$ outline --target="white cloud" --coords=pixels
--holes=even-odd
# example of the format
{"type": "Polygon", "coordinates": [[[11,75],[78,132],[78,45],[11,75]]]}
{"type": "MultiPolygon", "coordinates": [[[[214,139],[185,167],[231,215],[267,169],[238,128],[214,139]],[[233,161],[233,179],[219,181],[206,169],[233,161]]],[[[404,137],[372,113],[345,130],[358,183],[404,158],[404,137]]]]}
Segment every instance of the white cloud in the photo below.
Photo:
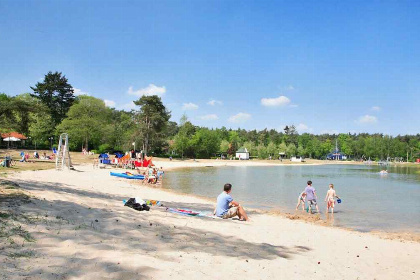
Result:
{"type": "Polygon", "coordinates": [[[133,90],[133,87],[131,86],[129,87],[128,92],[129,95],[144,96],[144,95],[147,96],[156,95],[161,97],[166,93],[166,89],[165,86],[159,87],[153,84],[149,84],[147,87],[137,90],[133,90]]]}
{"type": "Polygon", "coordinates": [[[200,119],[205,120],[215,120],[219,119],[217,115],[215,114],[210,114],[202,116],[201,115],[200,119]]]}
{"type": "Polygon", "coordinates": [[[378,106],[374,106],[370,109],[373,111],[377,112],[381,110],[382,109],[378,106]]]}
{"type": "Polygon", "coordinates": [[[105,99],[104,101],[106,106],[111,108],[115,108],[116,104],[116,102],[114,101],[105,99]]]}
{"type": "Polygon", "coordinates": [[[182,109],[185,110],[196,110],[200,107],[199,106],[195,104],[190,102],[191,103],[183,103],[182,109]]]}
{"type": "Polygon", "coordinates": [[[131,111],[131,110],[136,108],[136,106],[133,101],[130,102],[126,104],[122,104],[124,105],[118,106],[119,111],[120,110],[129,111],[131,111]]]}
{"type": "Polygon", "coordinates": [[[360,124],[373,124],[378,122],[377,117],[369,115],[367,115],[359,117],[359,119],[355,122],[358,122],[360,124]]]}
{"type": "Polygon", "coordinates": [[[261,99],[261,103],[263,106],[274,107],[285,106],[289,104],[290,104],[291,100],[288,97],[284,96],[280,96],[276,98],[263,98],[261,99]]]}
{"type": "Polygon", "coordinates": [[[297,125],[296,128],[299,132],[306,131],[310,128],[305,124],[301,123],[297,125]]]}
{"type": "Polygon", "coordinates": [[[212,101],[211,99],[208,103],[207,101],[207,104],[213,106],[217,104],[217,105],[221,105],[224,104],[220,101],[212,99],[212,101]]]}
{"type": "Polygon", "coordinates": [[[306,124],[301,123],[296,126],[296,130],[301,133],[306,132],[313,132],[313,128],[308,127],[306,124]]]}
{"type": "Polygon", "coordinates": [[[230,122],[235,123],[244,122],[250,119],[251,117],[251,115],[247,113],[239,113],[237,114],[232,116],[227,120],[230,122]]]}
{"type": "Polygon", "coordinates": [[[285,90],[287,90],[291,91],[295,90],[294,86],[290,85],[286,87],[285,86],[285,90]]]}
{"type": "Polygon", "coordinates": [[[82,90],[77,88],[73,88],[74,92],[74,95],[77,96],[84,95],[89,95],[87,96],[91,95],[87,92],[82,91],[82,90]]]}

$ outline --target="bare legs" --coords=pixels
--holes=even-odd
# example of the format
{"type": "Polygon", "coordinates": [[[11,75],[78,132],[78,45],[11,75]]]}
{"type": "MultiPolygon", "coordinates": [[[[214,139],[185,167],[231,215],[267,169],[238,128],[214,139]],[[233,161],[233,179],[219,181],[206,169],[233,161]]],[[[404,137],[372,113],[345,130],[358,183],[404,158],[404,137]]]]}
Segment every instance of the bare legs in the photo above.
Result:
{"type": "Polygon", "coordinates": [[[297,211],[299,207],[302,203],[302,211],[306,210],[305,209],[304,206],[305,208],[305,202],[300,199],[298,199],[298,203],[296,207],[296,209],[297,211]]]}
{"type": "Polygon", "coordinates": [[[241,205],[238,206],[237,214],[240,220],[250,221],[249,220],[249,219],[245,211],[241,205]]]}
{"type": "MultiPolygon", "coordinates": [[[[312,205],[310,202],[309,204],[308,208],[309,206],[308,212],[312,214],[312,205]]],[[[318,204],[315,204],[315,207],[317,211],[317,213],[319,213],[319,209],[318,204]]]]}

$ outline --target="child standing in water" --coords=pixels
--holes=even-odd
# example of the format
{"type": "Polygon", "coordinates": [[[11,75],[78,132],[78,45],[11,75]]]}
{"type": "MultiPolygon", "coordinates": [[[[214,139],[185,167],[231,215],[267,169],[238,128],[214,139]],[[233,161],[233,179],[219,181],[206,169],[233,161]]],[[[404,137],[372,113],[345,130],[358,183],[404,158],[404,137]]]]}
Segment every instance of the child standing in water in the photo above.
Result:
{"type": "Polygon", "coordinates": [[[307,187],[305,188],[306,198],[308,205],[308,213],[309,211],[312,215],[312,206],[315,205],[317,212],[318,213],[319,213],[319,209],[317,203],[317,198],[316,191],[314,187],[312,187],[312,181],[309,180],[307,183],[307,187]]]}
{"type": "Polygon", "coordinates": [[[297,211],[301,203],[302,205],[302,210],[305,210],[305,204],[306,192],[304,191],[299,195],[298,202],[298,203],[296,207],[296,209],[297,211]]]}
{"type": "Polygon", "coordinates": [[[335,189],[334,191],[334,186],[333,184],[329,184],[329,189],[327,192],[325,200],[327,203],[327,210],[326,212],[328,213],[330,208],[331,208],[331,212],[333,215],[334,211],[335,198],[339,198],[336,194],[335,189]]]}

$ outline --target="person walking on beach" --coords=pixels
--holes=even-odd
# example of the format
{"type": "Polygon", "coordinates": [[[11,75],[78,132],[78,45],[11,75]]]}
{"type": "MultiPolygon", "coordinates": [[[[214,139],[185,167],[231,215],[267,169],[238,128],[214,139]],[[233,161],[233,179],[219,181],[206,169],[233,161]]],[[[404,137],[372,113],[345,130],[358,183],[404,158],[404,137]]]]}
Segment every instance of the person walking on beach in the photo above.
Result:
{"type": "Polygon", "coordinates": [[[308,203],[308,209],[312,214],[312,205],[315,205],[317,211],[319,214],[319,210],[316,199],[317,199],[315,187],[312,187],[312,181],[308,180],[310,181],[307,181],[307,187],[305,188],[306,198],[306,199],[308,203]]]}
{"type": "Polygon", "coordinates": [[[217,205],[213,215],[215,215],[224,219],[232,218],[233,217],[238,216],[240,220],[249,221],[249,219],[245,211],[242,206],[238,203],[234,201],[230,194],[231,192],[232,185],[228,183],[227,182],[224,186],[224,190],[217,198],[217,205]]]}
{"type": "Polygon", "coordinates": [[[334,191],[334,186],[333,184],[329,184],[329,189],[327,192],[325,200],[327,203],[327,208],[326,212],[328,213],[330,208],[331,208],[331,212],[333,215],[334,211],[335,198],[339,198],[336,194],[335,189],[334,191]]]}
{"type": "Polygon", "coordinates": [[[304,191],[299,195],[298,202],[298,203],[296,207],[296,209],[297,211],[299,207],[302,203],[302,210],[306,209],[305,208],[305,204],[306,192],[304,191]]]}

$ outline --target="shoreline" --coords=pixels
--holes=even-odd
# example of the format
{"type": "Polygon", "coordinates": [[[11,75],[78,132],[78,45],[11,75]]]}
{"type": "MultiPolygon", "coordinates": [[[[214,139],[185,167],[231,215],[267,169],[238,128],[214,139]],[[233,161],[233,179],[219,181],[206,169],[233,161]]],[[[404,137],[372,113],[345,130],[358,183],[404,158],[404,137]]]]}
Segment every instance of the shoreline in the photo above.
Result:
{"type": "MultiPolygon", "coordinates": [[[[255,213],[276,216],[305,223],[318,225],[320,226],[341,229],[346,231],[355,232],[363,234],[370,234],[386,239],[417,242],[420,243],[420,233],[409,230],[395,230],[395,231],[375,229],[371,230],[360,230],[350,227],[333,225],[333,221],[326,220],[322,217],[325,213],[308,214],[300,210],[291,210],[274,208],[269,210],[251,207],[246,207],[246,211],[250,213],[255,213]]],[[[216,199],[200,195],[189,193],[185,193],[169,188],[161,186],[157,187],[149,184],[145,184],[141,186],[153,189],[158,189],[168,193],[183,196],[194,199],[199,199],[204,201],[209,204],[215,204],[215,200],[216,199]]],[[[174,168],[174,170],[183,168],[182,167],[174,168]]],[[[138,184],[130,183],[136,185],[138,184]]]]}
{"type": "MultiPolygon", "coordinates": [[[[416,232],[409,229],[382,230],[382,229],[361,230],[349,227],[333,225],[332,222],[325,219],[325,213],[322,212],[313,214],[308,214],[298,210],[272,207],[270,210],[252,207],[246,207],[250,211],[265,214],[278,216],[292,220],[297,220],[308,223],[314,223],[321,226],[342,229],[348,231],[372,234],[387,239],[399,239],[409,241],[420,242],[420,232],[416,232]]],[[[331,165],[337,164],[336,162],[326,163],[317,163],[319,162],[305,164],[295,163],[287,164],[264,162],[240,161],[235,161],[231,164],[221,165],[217,160],[204,160],[204,162],[188,160],[191,161],[186,165],[184,161],[175,161],[173,165],[167,165],[168,161],[155,161],[154,164],[160,168],[161,166],[166,170],[187,170],[190,168],[204,168],[213,161],[218,163],[211,168],[234,167],[239,167],[244,166],[248,167],[257,166],[267,166],[271,167],[280,166],[308,166],[331,165]]],[[[213,204],[215,203],[215,199],[213,198],[191,193],[184,193],[180,191],[172,189],[171,187],[160,186],[159,189],[175,194],[204,200],[213,204]]],[[[364,165],[363,163],[353,162],[349,165],[364,165]]],[[[343,161],[338,165],[345,165],[350,163],[343,161]]],[[[144,186],[154,189],[152,185],[145,184],[144,186]]]]}
{"type": "Polygon", "coordinates": [[[0,244],[4,250],[0,254],[0,278],[63,279],[90,279],[95,278],[132,279],[144,278],[157,279],[215,279],[227,277],[240,277],[246,279],[275,279],[280,276],[290,279],[302,278],[323,279],[330,276],[329,271],[333,271],[339,279],[369,278],[388,279],[404,278],[415,279],[417,257],[420,251],[420,243],[395,237],[392,241],[372,233],[357,232],[335,227],[323,226],[317,221],[304,221],[259,210],[251,212],[251,222],[185,216],[165,211],[165,207],[153,206],[150,212],[139,212],[123,206],[122,199],[137,197],[162,201],[168,207],[188,208],[206,212],[213,210],[214,202],[158,187],[142,185],[132,181],[109,176],[110,169],[93,169],[90,165],[77,166],[77,171],[57,171],[53,170],[31,171],[9,174],[7,179],[16,182],[21,190],[31,197],[31,201],[0,210],[21,213],[29,223],[19,225],[37,241],[33,243],[18,241],[14,244],[0,244]],[[28,256],[22,259],[19,255],[28,256]]]}

